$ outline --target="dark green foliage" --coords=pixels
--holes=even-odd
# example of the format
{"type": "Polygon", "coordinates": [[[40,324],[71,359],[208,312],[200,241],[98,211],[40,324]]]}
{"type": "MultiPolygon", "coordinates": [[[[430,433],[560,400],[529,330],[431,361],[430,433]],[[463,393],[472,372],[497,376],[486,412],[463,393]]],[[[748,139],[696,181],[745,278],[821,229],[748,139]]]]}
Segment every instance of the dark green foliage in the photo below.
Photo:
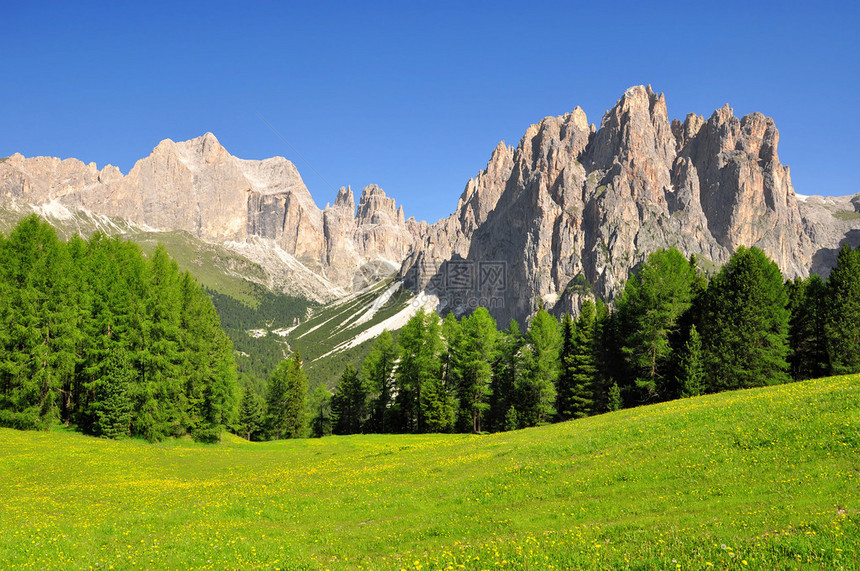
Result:
{"type": "Polygon", "coordinates": [[[519,424],[518,415],[515,407],[511,406],[508,410],[505,416],[503,430],[508,431],[516,430],[519,428],[519,424]]]}
{"type": "Polygon", "coordinates": [[[362,433],[369,417],[369,410],[368,406],[369,392],[363,380],[351,365],[347,365],[339,381],[334,394],[331,398],[332,433],[343,435],[362,433]]]}
{"type": "Polygon", "coordinates": [[[332,434],[332,394],[325,386],[320,384],[314,390],[311,394],[308,404],[308,415],[310,419],[310,424],[309,428],[311,437],[318,438],[332,434]]]}
{"type": "Polygon", "coordinates": [[[75,236],[67,243],[59,242],[52,227],[33,216],[23,219],[8,238],[0,242],[0,424],[22,428],[42,428],[59,421],[85,431],[106,437],[141,436],[151,440],[190,434],[199,439],[217,440],[222,429],[234,422],[236,411],[235,387],[236,375],[230,342],[221,330],[212,303],[188,274],[181,274],[163,249],[158,247],[148,261],[136,245],[97,234],[87,241],[75,236]]]}
{"type": "Polygon", "coordinates": [[[297,352],[292,358],[281,362],[270,376],[266,399],[266,406],[267,420],[270,436],[276,439],[289,438],[297,438],[302,436],[305,422],[305,413],[308,389],[308,381],[302,369],[302,362],[300,356],[297,352]]]}
{"type": "Polygon", "coordinates": [[[653,252],[635,275],[627,282],[618,305],[619,323],[628,375],[638,390],[640,402],[674,397],[669,368],[673,351],[672,338],[678,333],[680,317],[691,308],[693,296],[693,288],[697,278],[696,270],[678,250],[672,249],[653,252]]]}
{"type": "Polygon", "coordinates": [[[522,350],[522,368],[516,380],[516,390],[519,404],[518,409],[519,421],[522,426],[535,426],[552,420],[555,414],[554,406],[556,397],[555,384],[560,368],[559,357],[561,345],[561,338],[558,321],[543,309],[540,309],[531,321],[526,342],[522,350]]]}
{"type": "Polygon", "coordinates": [[[374,431],[383,433],[392,432],[394,428],[391,410],[394,377],[393,373],[398,353],[398,348],[391,333],[384,330],[381,335],[377,338],[362,366],[361,375],[371,394],[371,426],[374,431]]]}
{"type": "Polygon", "coordinates": [[[702,350],[701,339],[694,324],[690,329],[689,338],[685,344],[680,356],[678,384],[680,388],[680,397],[686,397],[697,396],[702,394],[704,385],[704,365],[702,359],[702,350]]]}
{"type": "Polygon", "coordinates": [[[451,414],[451,398],[440,379],[442,344],[440,319],[437,313],[427,313],[420,308],[401,330],[399,337],[400,359],[396,375],[397,400],[395,408],[397,420],[396,430],[400,432],[425,432],[428,428],[428,420],[432,427],[432,431],[438,432],[447,428],[451,414]]]}
{"type": "Polygon", "coordinates": [[[246,385],[240,407],[238,423],[239,431],[249,441],[257,434],[264,425],[264,404],[262,399],[250,385],[246,385]]]}
{"type": "Polygon", "coordinates": [[[708,287],[701,330],[709,391],[719,391],[781,383],[788,380],[786,358],[788,351],[787,339],[789,315],[788,300],[779,268],[760,249],[740,247],[728,262],[713,279],[708,287]]]}
{"type": "Polygon", "coordinates": [[[840,251],[836,266],[830,274],[827,288],[829,308],[826,316],[825,327],[826,344],[832,374],[846,374],[860,372],[860,248],[853,250],[846,243],[840,251]]]}
{"type": "Polygon", "coordinates": [[[90,406],[90,411],[95,419],[92,428],[94,434],[110,438],[116,438],[130,435],[133,410],[133,405],[130,395],[130,387],[133,377],[133,371],[129,354],[121,345],[115,344],[105,359],[104,374],[89,386],[95,395],[90,406]]]}
{"type": "Polygon", "coordinates": [[[798,278],[786,283],[786,287],[791,315],[789,327],[789,344],[791,350],[788,359],[791,377],[797,380],[817,378],[827,375],[830,369],[825,332],[825,322],[830,308],[827,284],[817,275],[813,275],[806,279],[798,278]]]}
{"type": "Polygon", "coordinates": [[[613,412],[621,409],[623,405],[620,388],[616,382],[612,382],[609,388],[606,408],[607,412],[613,412]]]}
{"type": "Polygon", "coordinates": [[[556,404],[558,421],[586,417],[593,412],[595,389],[598,371],[595,365],[595,304],[589,299],[582,304],[575,326],[569,316],[565,316],[563,327],[563,338],[556,404]]]}
{"type": "MultiPolygon", "coordinates": [[[[491,431],[509,430],[509,424],[508,420],[511,414],[516,415],[516,382],[520,369],[520,351],[523,343],[523,339],[519,329],[519,325],[515,320],[511,320],[508,329],[499,334],[497,346],[498,350],[498,358],[494,365],[493,375],[491,385],[490,405],[487,426],[491,431]]],[[[518,428],[518,419],[514,428],[518,428]]]]}

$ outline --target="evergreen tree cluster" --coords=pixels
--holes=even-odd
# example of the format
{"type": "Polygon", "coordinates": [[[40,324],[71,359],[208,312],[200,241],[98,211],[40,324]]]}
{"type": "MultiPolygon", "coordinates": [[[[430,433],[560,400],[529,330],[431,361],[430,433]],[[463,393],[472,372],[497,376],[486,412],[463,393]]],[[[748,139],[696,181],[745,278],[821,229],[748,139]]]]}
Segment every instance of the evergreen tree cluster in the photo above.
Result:
{"type": "Polygon", "coordinates": [[[200,440],[217,440],[222,430],[235,422],[237,411],[237,380],[232,345],[222,330],[211,300],[191,276],[180,271],[161,246],[147,260],[135,244],[98,234],[87,240],[75,236],[67,242],[59,241],[53,227],[33,215],[21,221],[8,237],[0,235],[0,425],[23,429],[42,429],[56,422],[72,425],[88,433],[108,437],[137,436],[152,440],[188,435],[200,440]]]}
{"type": "Polygon", "coordinates": [[[308,435],[319,436],[330,434],[329,392],[321,385],[309,396],[308,380],[303,370],[303,364],[299,354],[295,353],[291,358],[281,361],[270,375],[265,388],[265,396],[261,397],[252,385],[246,384],[239,408],[238,433],[249,440],[274,440],[304,437],[308,435]]]}
{"type": "Polygon", "coordinates": [[[475,432],[508,430],[583,417],[637,405],[733,389],[755,387],[834,374],[860,372],[860,250],[844,246],[828,281],[817,276],[785,282],[777,266],[760,249],[741,247],[710,281],[699,269],[695,257],[687,259],[674,248],[653,253],[628,280],[613,310],[601,301],[585,300],[576,319],[567,314],[559,321],[541,307],[523,334],[515,320],[501,332],[488,311],[481,307],[459,321],[450,313],[442,321],[436,314],[419,311],[401,331],[397,343],[388,331],[379,336],[360,370],[346,368],[330,401],[333,433],[342,434],[369,432],[475,432]]]}

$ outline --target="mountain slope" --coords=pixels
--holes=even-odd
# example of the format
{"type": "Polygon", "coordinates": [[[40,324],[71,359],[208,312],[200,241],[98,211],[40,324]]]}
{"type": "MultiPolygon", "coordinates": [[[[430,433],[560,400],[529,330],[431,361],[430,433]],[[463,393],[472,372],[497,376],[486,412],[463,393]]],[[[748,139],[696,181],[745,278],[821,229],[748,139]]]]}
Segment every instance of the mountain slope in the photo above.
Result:
{"type": "Polygon", "coordinates": [[[207,242],[221,244],[290,277],[277,285],[284,291],[322,301],[337,298],[363,286],[352,283],[355,276],[363,276],[365,266],[386,266],[388,275],[394,273],[409,250],[420,224],[404,218],[403,211],[375,185],[364,188],[357,210],[351,189],[341,188],[334,205],[319,210],[294,165],[281,156],[259,161],[239,159],[229,154],[210,132],[199,138],[177,143],[167,139],[158,144],[149,156],[138,161],[126,176],[110,164],[99,171],[94,163],[45,157],[26,158],[17,154],[0,161],[0,202],[18,206],[51,204],[70,210],[83,210],[129,221],[139,226],[166,231],[182,231],[207,242]]]}
{"type": "Polygon", "coordinates": [[[372,435],[261,443],[234,442],[216,447],[177,442],[158,445],[100,440],[69,433],[0,431],[0,495],[0,558],[14,568],[66,569],[139,567],[196,569],[225,567],[311,569],[392,569],[497,568],[558,569],[855,568],[860,545],[860,476],[856,460],[859,452],[860,378],[855,375],[679,400],[544,427],[491,435],[372,435]]]}

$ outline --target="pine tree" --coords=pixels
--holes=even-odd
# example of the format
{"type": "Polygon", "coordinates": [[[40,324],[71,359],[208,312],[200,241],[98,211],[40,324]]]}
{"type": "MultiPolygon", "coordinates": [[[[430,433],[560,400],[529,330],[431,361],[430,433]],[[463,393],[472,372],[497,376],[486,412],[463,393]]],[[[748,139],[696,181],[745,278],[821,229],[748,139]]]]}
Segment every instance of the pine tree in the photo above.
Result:
{"type": "Polygon", "coordinates": [[[332,393],[323,385],[319,383],[311,394],[308,415],[310,418],[310,433],[313,438],[320,438],[332,434],[332,420],[331,413],[332,393]]]}
{"type": "Polygon", "coordinates": [[[429,314],[420,308],[401,330],[399,338],[400,360],[396,375],[397,385],[397,408],[400,421],[399,432],[425,432],[427,428],[426,412],[431,408],[434,412],[433,426],[438,426],[440,420],[439,415],[445,409],[448,399],[440,379],[441,367],[440,358],[443,346],[442,342],[439,316],[434,312],[429,314]]]}
{"type": "Polygon", "coordinates": [[[789,300],[790,319],[789,326],[789,339],[790,353],[788,359],[792,378],[800,380],[823,377],[829,373],[830,368],[825,331],[825,323],[829,308],[829,298],[827,286],[818,275],[814,274],[805,279],[800,278],[787,282],[786,287],[789,300]]]}
{"type": "Polygon", "coordinates": [[[595,384],[598,372],[594,362],[594,352],[595,304],[590,300],[586,300],[581,307],[574,331],[572,350],[566,361],[562,361],[562,367],[567,369],[570,379],[571,386],[570,398],[565,404],[566,408],[565,413],[566,418],[581,418],[589,415],[593,412],[595,384]]]}
{"type": "Polygon", "coordinates": [[[92,387],[94,395],[92,411],[96,420],[93,429],[94,434],[110,438],[116,438],[129,435],[130,431],[133,409],[133,405],[129,395],[129,387],[132,376],[132,371],[129,355],[121,345],[114,344],[108,355],[103,377],[99,379],[92,387]]]}
{"type": "Polygon", "coordinates": [[[308,398],[308,380],[304,373],[302,361],[298,352],[288,362],[288,370],[286,387],[285,412],[284,436],[288,438],[296,438],[304,436],[307,396],[308,398]]]}
{"type": "Polygon", "coordinates": [[[264,419],[263,402],[261,398],[253,389],[250,385],[246,384],[240,407],[238,423],[240,428],[246,439],[250,441],[252,437],[263,425],[264,419]]]}
{"type": "Polygon", "coordinates": [[[704,363],[710,392],[782,383],[788,380],[786,358],[788,351],[787,341],[789,314],[787,307],[788,300],[779,268],[760,249],[741,246],[713,279],[708,287],[701,329],[704,363]]]}
{"type": "Polygon", "coordinates": [[[573,370],[570,364],[573,353],[574,323],[569,313],[566,313],[562,320],[562,341],[560,355],[560,372],[557,380],[556,389],[556,412],[558,421],[565,421],[573,418],[572,406],[573,394],[573,370]]]}
{"type": "Polygon", "coordinates": [[[289,422],[287,404],[287,387],[291,361],[286,360],[281,362],[271,374],[268,381],[266,395],[266,425],[270,436],[279,441],[286,434],[286,428],[289,422]]]}
{"type": "Polygon", "coordinates": [[[490,407],[488,412],[487,427],[491,431],[506,430],[508,416],[512,407],[516,408],[517,397],[516,392],[516,386],[521,364],[521,350],[523,342],[518,323],[512,319],[509,324],[508,329],[500,333],[498,337],[498,358],[494,366],[491,384],[491,392],[489,401],[490,407]]]}
{"type": "Polygon", "coordinates": [[[331,400],[332,422],[332,431],[336,434],[344,435],[349,434],[357,434],[362,432],[368,419],[368,391],[362,379],[351,365],[348,365],[341,376],[331,400]]]}
{"type": "Polygon", "coordinates": [[[704,366],[702,360],[702,352],[701,339],[694,324],[690,330],[689,337],[681,354],[678,384],[680,387],[680,396],[684,397],[697,396],[702,394],[704,383],[704,366]]]}
{"type": "Polygon", "coordinates": [[[829,277],[827,290],[829,299],[829,305],[825,320],[825,332],[828,356],[833,374],[848,374],[860,372],[860,248],[853,250],[845,243],[838,256],[837,263],[829,277]]]}

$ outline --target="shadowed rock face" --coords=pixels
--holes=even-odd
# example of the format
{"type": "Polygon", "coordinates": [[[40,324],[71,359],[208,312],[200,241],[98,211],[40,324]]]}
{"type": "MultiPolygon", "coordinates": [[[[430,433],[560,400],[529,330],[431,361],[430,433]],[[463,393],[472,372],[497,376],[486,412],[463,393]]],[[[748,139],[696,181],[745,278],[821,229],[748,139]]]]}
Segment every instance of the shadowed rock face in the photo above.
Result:
{"type": "Polygon", "coordinates": [[[280,156],[260,161],[238,159],[229,154],[211,133],[186,142],[163,141],[124,177],[118,168],[45,157],[25,158],[17,154],[0,161],[0,200],[40,205],[53,202],[118,217],[158,229],[183,230],[205,240],[229,244],[263,264],[285,264],[302,284],[299,291],[330,300],[398,268],[410,288],[439,294],[442,311],[468,312],[476,301],[488,306],[499,321],[528,318],[540,302],[557,312],[576,310],[589,290],[611,301],[631,272],[653,250],[673,246],[721,265],[739,245],[758,246],[777,262],[787,277],[829,272],[841,243],[860,245],[860,196],[835,198],[795,196],[788,167],[781,164],[777,153],[779,134],[772,120],[757,112],[738,119],[726,105],[707,118],[689,113],[684,121],[669,121],[665,97],[642,85],[628,89],[595,128],[580,108],[560,117],[548,117],[529,127],[516,148],[499,143],[485,168],[467,183],[453,214],[431,225],[405,218],[403,210],[376,185],[365,187],[357,204],[350,188],[340,188],[334,203],[319,210],[294,165],[280,156]]]}
{"type": "Polygon", "coordinates": [[[466,228],[474,184],[471,180],[454,215],[431,226],[415,252],[406,260],[401,273],[414,281],[414,288],[432,290],[455,312],[468,312],[470,300],[491,306],[497,320],[525,319],[535,311],[540,301],[557,312],[576,310],[589,288],[605,299],[613,299],[631,271],[654,250],[671,246],[722,265],[739,245],[758,246],[777,262],[787,277],[804,276],[812,270],[829,272],[829,262],[840,243],[857,241],[860,215],[852,215],[859,198],[796,200],[788,168],[780,163],[777,152],[779,134],[771,119],[756,113],[737,119],[727,105],[707,119],[691,113],[682,121],[669,122],[665,98],[645,86],[631,87],[604,116],[599,129],[589,125],[581,108],[561,117],[549,117],[530,127],[515,150],[500,145],[477,180],[484,181],[481,219],[466,228]],[[497,262],[505,268],[505,281],[482,280],[480,263],[497,262]],[[452,276],[473,267],[472,289],[451,286],[452,276]]]}

